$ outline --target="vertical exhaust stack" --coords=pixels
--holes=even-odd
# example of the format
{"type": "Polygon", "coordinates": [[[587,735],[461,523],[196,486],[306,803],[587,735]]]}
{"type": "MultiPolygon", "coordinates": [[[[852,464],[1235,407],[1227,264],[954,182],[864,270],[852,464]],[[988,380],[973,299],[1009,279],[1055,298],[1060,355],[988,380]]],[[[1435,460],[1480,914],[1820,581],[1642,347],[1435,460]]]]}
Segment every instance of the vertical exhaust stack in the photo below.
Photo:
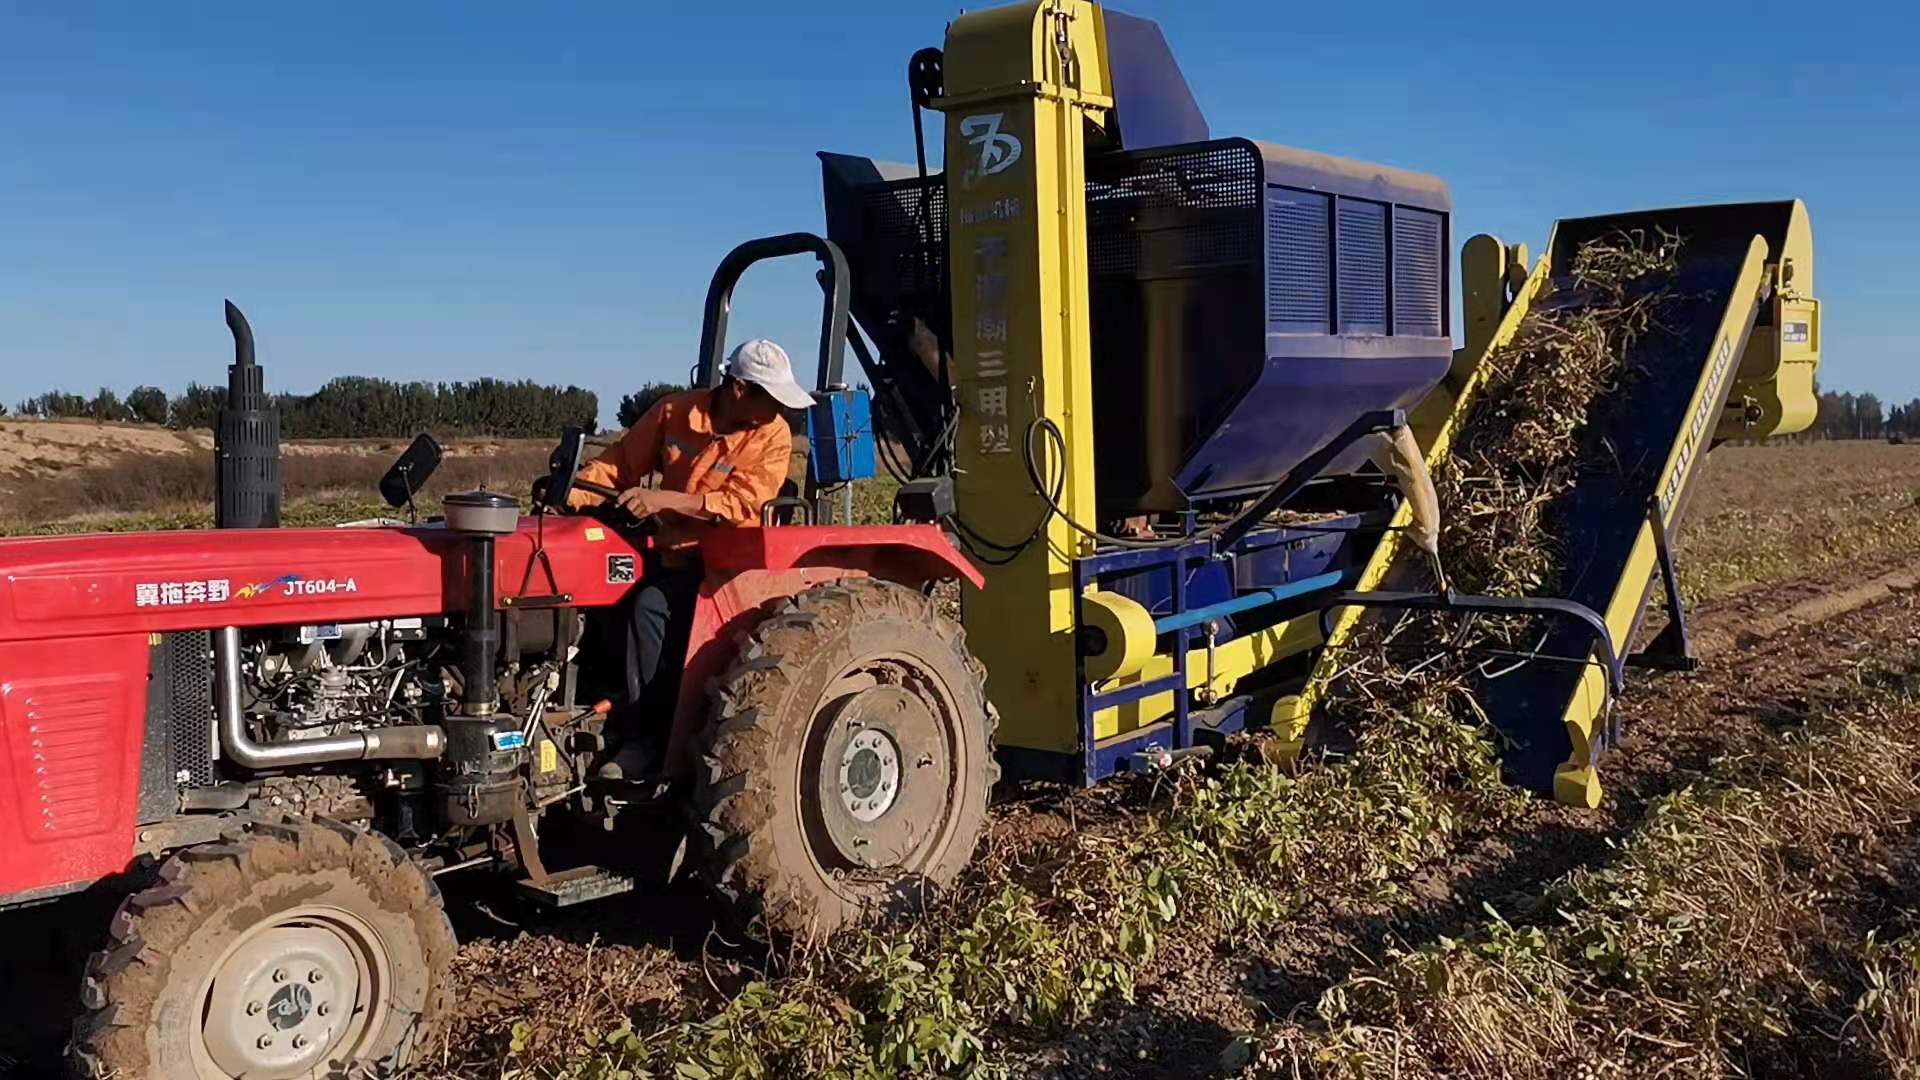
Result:
{"type": "Polygon", "coordinates": [[[234,340],[234,362],[229,366],[227,400],[218,418],[215,437],[216,467],[215,523],[217,528],[272,528],[281,524],[280,419],[264,389],[264,371],[256,364],[252,329],[242,312],[230,300],[225,302],[225,319],[234,340]]]}
{"type": "Polygon", "coordinates": [[[510,496],[480,490],[447,496],[443,501],[446,528],[467,540],[469,596],[461,657],[462,703],[458,714],[444,718],[448,739],[445,770],[440,785],[447,821],[468,826],[509,821],[523,796],[519,770],[527,738],[516,718],[500,711],[496,662],[501,646],[501,620],[495,582],[496,541],[517,531],[519,516],[518,502],[510,496]]]}

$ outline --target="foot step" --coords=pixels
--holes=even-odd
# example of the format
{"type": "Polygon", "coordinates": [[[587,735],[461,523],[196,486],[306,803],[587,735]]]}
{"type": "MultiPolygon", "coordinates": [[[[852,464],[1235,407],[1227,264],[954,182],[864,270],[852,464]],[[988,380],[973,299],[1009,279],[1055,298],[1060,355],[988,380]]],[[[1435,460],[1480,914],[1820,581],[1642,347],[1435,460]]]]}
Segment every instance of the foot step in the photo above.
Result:
{"type": "Polygon", "coordinates": [[[517,882],[518,888],[537,902],[557,908],[566,907],[632,891],[635,885],[632,879],[595,866],[582,866],[549,875],[545,883],[537,883],[528,878],[517,882]]]}

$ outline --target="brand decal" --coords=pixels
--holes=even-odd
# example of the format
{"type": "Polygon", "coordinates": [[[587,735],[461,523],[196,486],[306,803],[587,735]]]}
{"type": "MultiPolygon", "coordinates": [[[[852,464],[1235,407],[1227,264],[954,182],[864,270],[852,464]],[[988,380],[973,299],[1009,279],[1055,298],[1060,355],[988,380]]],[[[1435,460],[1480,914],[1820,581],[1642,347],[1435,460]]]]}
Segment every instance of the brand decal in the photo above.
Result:
{"type": "Polygon", "coordinates": [[[976,177],[995,175],[1006,170],[1020,159],[1024,147],[1016,136],[999,130],[1004,118],[1003,113],[969,115],[960,120],[960,132],[969,138],[971,144],[980,148],[978,163],[972,171],[976,177]]]}
{"type": "Polygon", "coordinates": [[[249,599],[269,595],[288,598],[358,592],[357,580],[352,577],[345,578],[311,579],[296,573],[283,575],[270,581],[242,587],[236,594],[236,598],[249,599]]]}
{"type": "Polygon", "coordinates": [[[134,588],[134,603],[137,608],[205,605],[260,598],[268,595],[289,598],[359,592],[356,578],[309,579],[299,574],[286,574],[271,580],[234,587],[228,578],[177,581],[137,582],[134,588]]]}
{"type": "Polygon", "coordinates": [[[200,580],[135,583],[135,607],[180,606],[227,602],[233,594],[230,579],[204,579],[200,580]]]}
{"type": "Polygon", "coordinates": [[[240,599],[249,599],[263,595],[275,588],[290,586],[302,580],[300,575],[294,574],[289,574],[267,582],[244,585],[236,592],[236,597],[240,599]]]}
{"type": "Polygon", "coordinates": [[[1695,460],[1700,442],[1714,416],[1714,404],[1720,400],[1724,384],[1732,368],[1733,346],[1731,337],[1722,337],[1716,352],[1701,396],[1689,421],[1675,466],[1669,475],[1660,497],[1662,519],[1670,522],[1674,504],[1695,460]]]}

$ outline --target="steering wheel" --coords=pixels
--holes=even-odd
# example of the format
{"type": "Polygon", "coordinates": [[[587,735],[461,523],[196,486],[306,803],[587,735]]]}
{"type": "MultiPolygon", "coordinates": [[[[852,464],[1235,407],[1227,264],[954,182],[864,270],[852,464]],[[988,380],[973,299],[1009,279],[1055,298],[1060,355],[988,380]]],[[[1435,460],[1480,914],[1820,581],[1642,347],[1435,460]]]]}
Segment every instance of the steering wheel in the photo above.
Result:
{"type": "Polygon", "coordinates": [[[613,487],[579,479],[577,474],[582,466],[587,436],[581,427],[568,426],[563,429],[561,440],[549,456],[549,474],[534,481],[533,496],[535,505],[561,514],[587,513],[600,518],[608,524],[630,532],[649,533],[655,529],[652,519],[638,519],[617,503],[620,492],[613,487]],[[569,495],[577,489],[601,496],[608,501],[604,505],[578,510],[570,506],[569,495]]]}
{"type": "Polygon", "coordinates": [[[560,513],[571,512],[569,498],[574,489],[584,490],[611,500],[618,498],[619,492],[611,487],[579,479],[577,475],[582,466],[587,436],[581,427],[568,426],[563,429],[561,440],[550,454],[548,463],[549,473],[534,483],[534,500],[538,505],[560,513]]]}

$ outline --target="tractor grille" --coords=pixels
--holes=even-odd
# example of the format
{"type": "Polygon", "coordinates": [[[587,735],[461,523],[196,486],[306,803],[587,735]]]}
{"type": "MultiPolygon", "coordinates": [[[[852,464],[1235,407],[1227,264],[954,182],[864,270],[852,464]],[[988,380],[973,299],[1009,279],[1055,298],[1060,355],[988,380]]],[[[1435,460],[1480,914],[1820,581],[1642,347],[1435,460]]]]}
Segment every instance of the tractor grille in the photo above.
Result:
{"type": "Polygon", "coordinates": [[[164,643],[166,688],[173,764],[177,775],[185,775],[189,786],[202,786],[216,783],[217,777],[212,752],[214,715],[213,711],[210,636],[206,630],[168,634],[164,643]]]}
{"type": "Polygon", "coordinates": [[[178,812],[182,787],[211,785],[218,780],[212,754],[213,720],[208,632],[198,631],[159,636],[149,651],[149,668],[138,799],[138,820],[143,823],[164,819],[178,812]]]}

